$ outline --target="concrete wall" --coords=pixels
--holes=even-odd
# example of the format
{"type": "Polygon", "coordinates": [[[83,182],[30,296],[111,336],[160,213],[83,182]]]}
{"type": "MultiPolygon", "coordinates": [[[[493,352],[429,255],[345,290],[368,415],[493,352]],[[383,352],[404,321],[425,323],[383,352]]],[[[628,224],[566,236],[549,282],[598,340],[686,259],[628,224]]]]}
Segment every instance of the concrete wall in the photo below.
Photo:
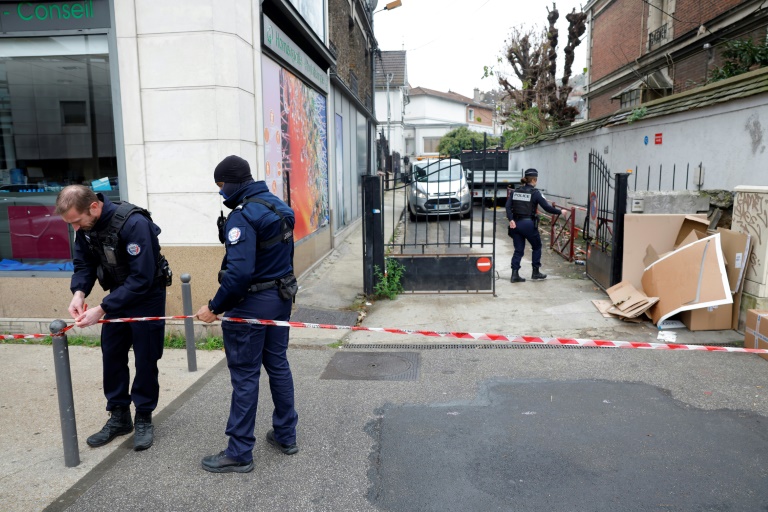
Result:
{"type": "MultiPolygon", "coordinates": [[[[694,184],[695,168],[701,164],[703,171],[702,189],[716,189],[731,190],[738,185],[768,185],[766,144],[768,144],[768,95],[763,94],[718,105],[614,127],[607,127],[591,132],[545,142],[510,152],[510,169],[536,168],[540,171],[539,188],[545,189],[550,193],[570,198],[572,203],[584,206],[587,201],[588,160],[590,149],[597,150],[612,172],[624,172],[636,169],[637,190],[646,189],[650,180],[650,190],[671,190],[674,178],[675,190],[685,189],[686,167],[690,163],[688,175],[689,189],[698,189],[694,184]],[[655,144],[656,133],[662,133],[661,144],[655,144]]],[[[633,189],[635,178],[631,176],[629,189],[633,189]]]]}

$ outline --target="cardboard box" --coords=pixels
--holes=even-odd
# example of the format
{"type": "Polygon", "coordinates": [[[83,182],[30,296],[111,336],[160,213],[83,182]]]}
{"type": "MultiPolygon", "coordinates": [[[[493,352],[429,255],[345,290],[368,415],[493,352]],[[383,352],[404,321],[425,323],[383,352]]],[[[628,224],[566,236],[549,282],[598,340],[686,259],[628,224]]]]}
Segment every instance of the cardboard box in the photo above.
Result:
{"type": "Polygon", "coordinates": [[[716,330],[727,330],[732,329],[733,315],[733,304],[722,304],[724,305],[712,306],[699,309],[684,311],[680,314],[680,318],[687,328],[691,331],[716,330]]]}
{"type": "MultiPolygon", "coordinates": [[[[768,311],[764,310],[749,309],[747,313],[744,348],[753,348],[768,349],[768,311]]],[[[761,357],[768,360],[768,354],[757,354],[761,357]]]]}
{"type": "Polygon", "coordinates": [[[698,216],[686,215],[680,228],[674,246],[678,247],[682,246],[688,237],[696,232],[700,232],[706,235],[709,226],[709,222],[706,218],[702,218],[698,216]]]}

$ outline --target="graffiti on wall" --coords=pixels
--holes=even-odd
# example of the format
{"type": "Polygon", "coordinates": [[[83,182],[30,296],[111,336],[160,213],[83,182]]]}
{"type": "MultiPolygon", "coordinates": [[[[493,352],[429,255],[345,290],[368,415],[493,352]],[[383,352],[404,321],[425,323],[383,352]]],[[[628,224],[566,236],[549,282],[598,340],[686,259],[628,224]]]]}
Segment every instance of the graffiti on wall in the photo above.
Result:
{"type": "Polygon", "coordinates": [[[272,192],[290,203],[296,218],[294,234],[297,241],[329,223],[328,185],[327,120],[327,104],[326,97],[308,86],[294,75],[271,60],[263,57],[262,75],[264,96],[264,139],[266,160],[265,167],[266,182],[272,192]]]}
{"type": "Polygon", "coordinates": [[[750,234],[754,242],[754,248],[751,254],[746,278],[753,281],[762,282],[762,277],[765,273],[763,256],[768,250],[768,194],[747,192],[739,192],[734,203],[732,228],[739,232],[750,234]]]}

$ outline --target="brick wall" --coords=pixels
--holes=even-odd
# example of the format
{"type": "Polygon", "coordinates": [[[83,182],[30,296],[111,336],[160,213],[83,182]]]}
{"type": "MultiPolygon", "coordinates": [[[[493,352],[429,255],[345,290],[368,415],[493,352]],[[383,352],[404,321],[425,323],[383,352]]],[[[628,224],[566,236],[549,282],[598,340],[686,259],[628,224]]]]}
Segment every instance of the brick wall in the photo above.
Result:
{"type": "MultiPolygon", "coordinates": [[[[365,103],[366,95],[373,97],[371,90],[371,79],[370,56],[367,52],[367,42],[359,25],[356,21],[350,28],[351,5],[349,0],[329,0],[329,39],[336,49],[337,53],[337,72],[340,79],[352,90],[351,71],[356,76],[358,87],[358,98],[365,103]]],[[[352,0],[358,2],[361,0],[352,0]]]]}
{"type": "MultiPolygon", "coordinates": [[[[694,54],[676,62],[674,66],[674,87],[673,92],[676,93],[685,91],[700,85],[704,85],[714,69],[723,65],[724,61],[721,54],[727,41],[723,40],[717,43],[710,56],[708,52],[702,48],[694,54]]],[[[762,28],[757,30],[737,35],[729,36],[728,40],[736,40],[751,39],[757,43],[765,42],[766,34],[766,29],[762,28]]]]}
{"type": "Polygon", "coordinates": [[[674,15],[680,21],[673,21],[674,31],[674,37],[682,35],[690,30],[694,29],[721,14],[738,5],[748,0],[677,0],[674,15]]]}
{"type": "Polygon", "coordinates": [[[590,99],[589,104],[589,119],[595,119],[615,112],[620,109],[620,100],[611,100],[611,97],[628,86],[630,82],[626,82],[614,87],[601,94],[590,99]]]}
{"type": "Polygon", "coordinates": [[[647,4],[640,0],[617,0],[606,7],[592,22],[592,33],[591,82],[595,81],[626,65],[642,54],[646,38],[647,4]]]}

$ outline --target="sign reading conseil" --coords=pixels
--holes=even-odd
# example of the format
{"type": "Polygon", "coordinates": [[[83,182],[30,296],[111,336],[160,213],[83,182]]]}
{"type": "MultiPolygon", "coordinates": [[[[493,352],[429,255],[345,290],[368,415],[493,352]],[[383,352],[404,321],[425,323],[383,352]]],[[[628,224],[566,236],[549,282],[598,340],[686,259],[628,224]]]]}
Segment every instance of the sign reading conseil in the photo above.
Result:
{"type": "Polygon", "coordinates": [[[329,83],[328,74],[324,71],[280,29],[266,16],[263,16],[264,25],[263,40],[265,45],[290,64],[306,78],[316,85],[324,92],[328,92],[329,83]]]}
{"type": "Polygon", "coordinates": [[[91,0],[48,2],[29,1],[17,2],[9,2],[0,0],[0,31],[6,32],[40,31],[103,28],[110,28],[109,0],[91,0]]]}

